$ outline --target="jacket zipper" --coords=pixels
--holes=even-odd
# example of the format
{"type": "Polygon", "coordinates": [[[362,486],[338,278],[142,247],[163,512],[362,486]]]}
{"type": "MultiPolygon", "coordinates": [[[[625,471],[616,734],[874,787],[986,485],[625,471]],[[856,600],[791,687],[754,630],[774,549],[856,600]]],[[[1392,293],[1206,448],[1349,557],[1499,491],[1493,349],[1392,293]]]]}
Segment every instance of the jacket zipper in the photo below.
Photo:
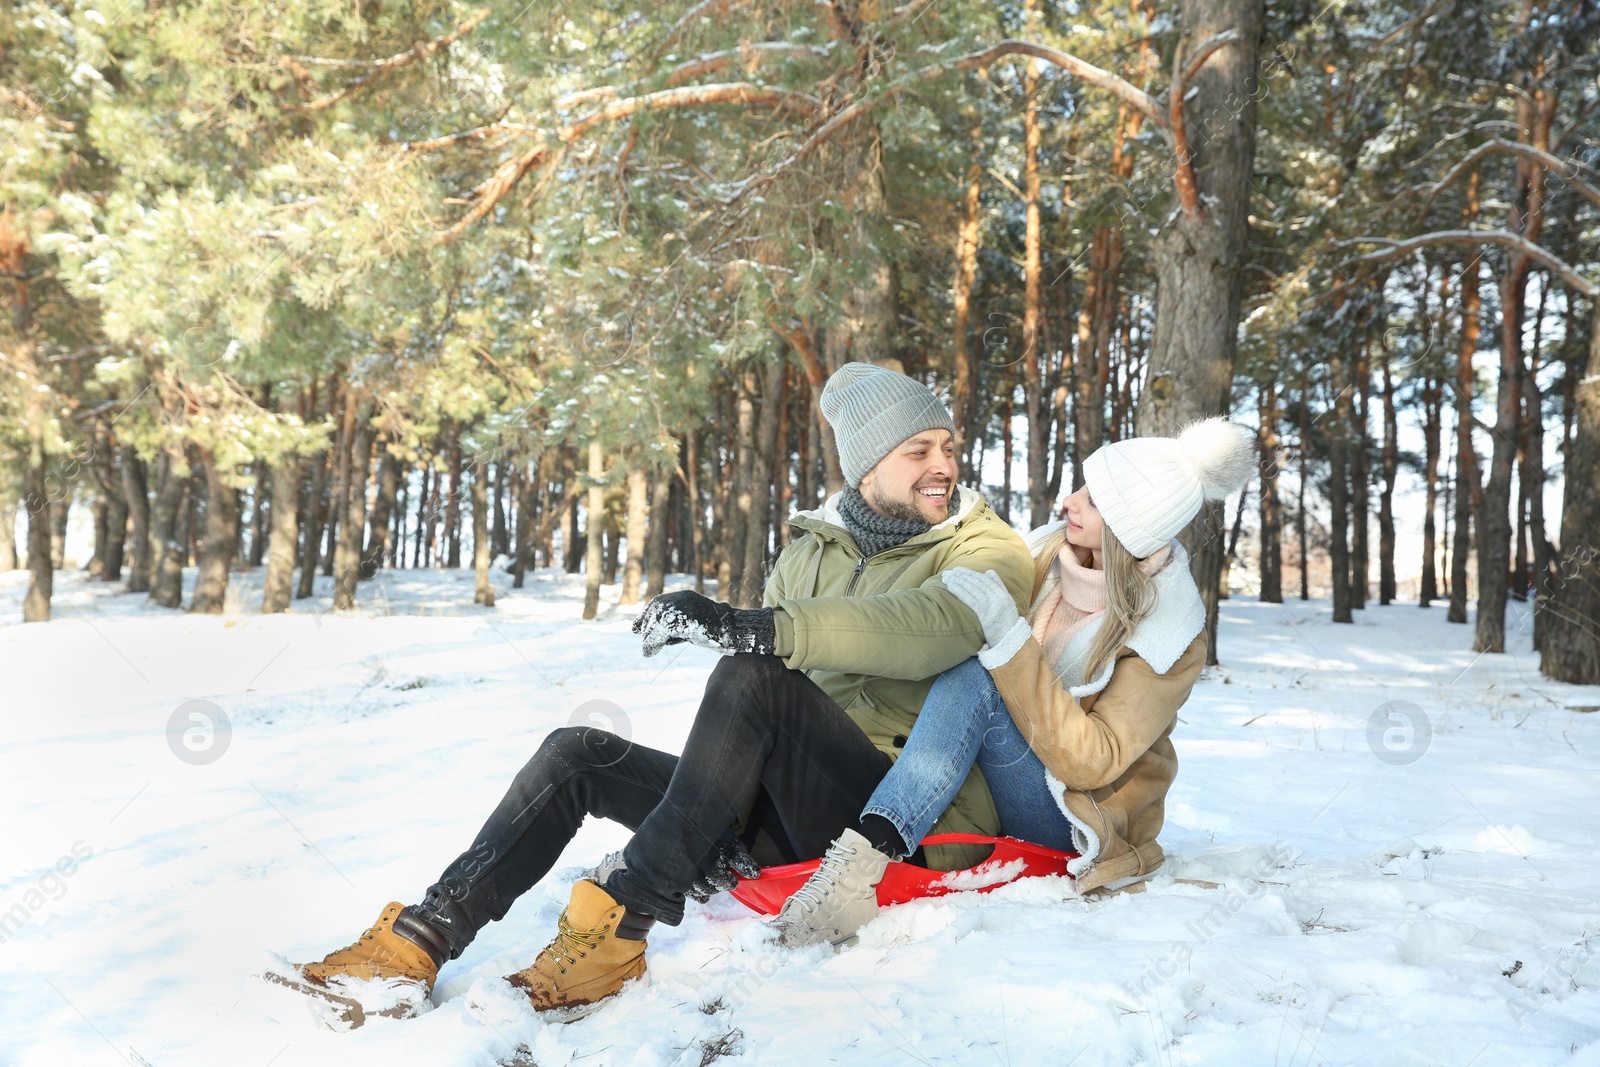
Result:
{"type": "MultiPolygon", "coordinates": [[[[844,595],[848,597],[852,594],[861,575],[867,558],[863,555],[858,557],[857,563],[844,595]]],[[[815,669],[809,669],[805,672],[808,678],[812,677],[815,669]]],[[[813,586],[813,593],[816,591],[813,586]]]]}
{"type": "Polygon", "coordinates": [[[848,597],[852,594],[863,571],[866,558],[864,555],[859,557],[851,579],[844,595],[848,597]]]}

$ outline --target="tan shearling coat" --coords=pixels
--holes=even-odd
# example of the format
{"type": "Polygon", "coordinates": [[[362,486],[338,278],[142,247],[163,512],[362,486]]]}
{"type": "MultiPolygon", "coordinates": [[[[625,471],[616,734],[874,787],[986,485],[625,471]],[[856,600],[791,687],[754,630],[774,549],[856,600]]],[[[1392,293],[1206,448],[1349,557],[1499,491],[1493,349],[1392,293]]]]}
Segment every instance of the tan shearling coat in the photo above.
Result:
{"type": "MultiPolygon", "coordinates": [[[[1047,770],[1047,781],[1070,822],[1081,857],[1068,863],[1079,893],[1121,885],[1153,872],[1164,860],[1157,838],[1163,823],[1165,798],[1177,772],[1177,757],[1169,736],[1205,662],[1204,607],[1190,573],[1188,555],[1175,539],[1171,561],[1155,576],[1158,605],[1095,678],[1068,686],[1023,622],[1000,644],[980,654],[1016,723],[1047,770]]],[[[1076,634],[1061,660],[1084,656],[1104,617],[1076,634]]]]}

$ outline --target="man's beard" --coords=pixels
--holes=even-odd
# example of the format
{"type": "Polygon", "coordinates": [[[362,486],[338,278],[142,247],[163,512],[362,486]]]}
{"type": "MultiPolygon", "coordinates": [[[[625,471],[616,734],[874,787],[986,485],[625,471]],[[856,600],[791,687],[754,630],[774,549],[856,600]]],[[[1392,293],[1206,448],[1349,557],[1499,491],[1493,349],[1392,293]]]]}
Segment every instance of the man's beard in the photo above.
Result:
{"type": "MultiPolygon", "coordinates": [[[[897,500],[884,495],[878,486],[874,485],[870,487],[869,503],[874,510],[887,517],[900,520],[917,522],[928,524],[929,520],[920,510],[914,500],[897,500]]],[[[947,494],[945,498],[946,512],[948,514],[949,492],[950,486],[946,485],[947,494]]],[[[918,492],[913,488],[913,496],[918,492]]]]}

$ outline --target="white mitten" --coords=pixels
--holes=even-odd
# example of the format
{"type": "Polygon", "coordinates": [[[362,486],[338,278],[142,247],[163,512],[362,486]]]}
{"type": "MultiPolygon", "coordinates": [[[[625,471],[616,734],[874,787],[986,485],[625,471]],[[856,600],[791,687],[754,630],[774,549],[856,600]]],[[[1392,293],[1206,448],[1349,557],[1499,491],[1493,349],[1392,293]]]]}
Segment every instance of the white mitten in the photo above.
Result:
{"type": "Polygon", "coordinates": [[[956,567],[943,572],[941,578],[948,590],[977,614],[989,647],[978,657],[984,666],[992,669],[1008,661],[1024,644],[1031,632],[1028,622],[1018,614],[1012,595],[998,574],[993,569],[981,574],[968,568],[956,567]]]}

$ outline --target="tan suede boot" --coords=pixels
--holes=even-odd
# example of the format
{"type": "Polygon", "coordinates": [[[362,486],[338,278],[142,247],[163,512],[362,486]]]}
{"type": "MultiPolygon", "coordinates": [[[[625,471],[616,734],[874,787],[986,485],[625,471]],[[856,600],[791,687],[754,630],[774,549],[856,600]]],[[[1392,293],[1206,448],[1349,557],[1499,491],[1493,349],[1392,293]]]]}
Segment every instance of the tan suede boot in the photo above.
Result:
{"type": "Polygon", "coordinates": [[[355,942],[315,963],[293,964],[292,973],[266,973],[263,978],[333,1004],[335,1017],[323,1020],[335,1029],[360,1027],[368,1015],[402,1018],[416,1016],[431,1007],[431,994],[439,968],[434,955],[443,956],[444,942],[439,938],[432,954],[420,941],[437,935],[411,916],[402,919],[403,905],[391,901],[376,920],[355,942]],[[395,930],[397,918],[402,922],[401,931],[395,930]]]}
{"type": "Polygon", "coordinates": [[[644,975],[646,940],[619,939],[613,932],[627,910],[593,881],[581,880],[574,884],[568,906],[558,920],[559,932],[530,967],[507,977],[508,983],[524,991],[535,1008],[553,1021],[568,1022],[594,1011],[619,992],[626,982],[644,975]]]}

